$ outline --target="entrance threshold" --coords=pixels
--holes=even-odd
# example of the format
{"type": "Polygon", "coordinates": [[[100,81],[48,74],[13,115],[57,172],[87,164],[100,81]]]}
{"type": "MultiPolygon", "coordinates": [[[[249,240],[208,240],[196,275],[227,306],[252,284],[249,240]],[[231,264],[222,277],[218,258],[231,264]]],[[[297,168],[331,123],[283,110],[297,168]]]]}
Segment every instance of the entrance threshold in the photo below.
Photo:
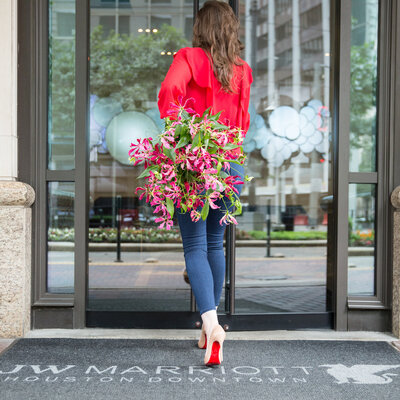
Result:
{"type": "MultiPolygon", "coordinates": [[[[151,312],[87,310],[86,313],[86,326],[89,328],[120,328],[163,329],[197,329],[201,324],[201,318],[198,312],[183,311],[179,312],[161,312],[155,311],[151,312]]],[[[252,314],[218,314],[219,323],[223,326],[226,331],[282,330],[315,329],[329,329],[333,328],[333,312],[306,313],[294,312],[288,312],[284,313],[252,314]]]]}
{"type": "MultiPolygon", "coordinates": [[[[198,340],[200,329],[117,329],[91,328],[85,328],[83,329],[38,329],[29,331],[25,337],[28,338],[74,338],[89,339],[93,338],[116,339],[155,339],[178,340],[198,340]]],[[[331,329],[326,329],[322,330],[301,330],[289,331],[285,330],[263,331],[228,331],[226,340],[334,340],[357,341],[382,341],[391,342],[398,339],[390,332],[350,331],[335,331],[331,329]]]]}

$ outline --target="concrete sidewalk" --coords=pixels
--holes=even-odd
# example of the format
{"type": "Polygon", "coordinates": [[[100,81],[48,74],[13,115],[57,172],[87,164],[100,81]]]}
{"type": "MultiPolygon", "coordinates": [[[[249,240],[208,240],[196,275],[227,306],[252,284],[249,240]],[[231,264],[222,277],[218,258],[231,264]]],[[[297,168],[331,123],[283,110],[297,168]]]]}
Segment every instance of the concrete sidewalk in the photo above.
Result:
{"type": "MultiPolygon", "coordinates": [[[[32,330],[24,337],[29,338],[90,338],[141,339],[194,340],[198,339],[200,333],[200,329],[115,329],[93,328],[86,328],[84,329],[40,329],[32,330]]],[[[398,340],[395,336],[389,332],[374,332],[362,331],[344,332],[327,329],[325,330],[298,330],[244,331],[226,331],[228,340],[346,340],[369,341],[385,341],[390,342],[398,340]]]]}

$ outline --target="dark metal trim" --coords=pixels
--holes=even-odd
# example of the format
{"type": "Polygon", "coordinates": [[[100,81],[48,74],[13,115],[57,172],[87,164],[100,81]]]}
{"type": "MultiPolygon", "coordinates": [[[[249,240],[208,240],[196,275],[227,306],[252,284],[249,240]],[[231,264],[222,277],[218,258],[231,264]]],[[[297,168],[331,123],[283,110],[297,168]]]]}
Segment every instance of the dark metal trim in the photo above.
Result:
{"type": "Polygon", "coordinates": [[[391,111],[392,118],[391,119],[392,124],[391,131],[393,135],[391,146],[393,157],[391,165],[392,173],[392,179],[391,192],[398,186],[400,186],[400,167],[394,168],[400,165],[400,6],[398,1],[393,1],[392,18],[392,40],[393,44],[392,49],[392,69],[391,82],[392,96],[391,100],[392,104],[391,111]]]}
{"type": "Polygon", "coordinates": [[[75,169],[71,170],[47,170],[46,173],[46,180],[47,182],[52,181],[65,181],[63,182],[71,181],[75,181],[75,169]]]}
{"type": "Polygon", "coordinates": [[[389,277],[391,273],[392,229],[392,223],[390,201],[390,196],[392,184],[393,150],[391,143],[393,139],[391,116],[393,86],[392,71],[393,67],[392,50],[393,45],[392,40],[392,18],[394,3],[390,0],[385,2],[379,2],[378,31],[378,84],[377,103],[376,160],[377,172],[365,173],[349,173],[349,183],[376,183],[376,207],[375,216],[376,220],[375,229],[376,233],[375,252],[375,296],[349,296],[348,307],[361,309],[374,308],[386,309],[389,305],[391,297],[391,285],[389,277]],[[375,180],[369,179],[374,173],[376,176],[375,180]]]}
{"type": "Polygon", "coordinates": [[[350,331],[374,331],[387,332],[391,330],[391,325],[390,310],[378,309],[352,309],[348,311],[349,316],[348,329],[350,331]]]}
{"type": "Polygon", "coordinates": [[[33,146],[34,152],[32,159],[32,167],[34,177],[35,201],[32,212],[33,219],[32,246],[33,244],[32,257],[32,304],[46,297],[47,285],[47,184],[45,174],[47,166],[47,136],[48,128],[47,124],[48,96],[48,0],[38,0],[34,3],[32,19],[33,27],[34,46],[32,50],[32,56],[34,68],[34,104],[32,104],[32,118],[35,120],[33,124],[35,133],[33,146]]]}
{"type": "Polygon", "coordinates": [[[51,306],[73,306],[73,295],[51,293],[47,292],[47,197],[48,181],[58,180],[65,181],[73,181],[73,176],[67,176],[68,171],[52,171],[47,175],[48,89],[48,0],[37,0],[30,2],[19,0],[18,5],[18,133],[19,142],[18,151],[18,179],[31,185],[35,191],[35,201],[32,206],[32,243],[31,260],[32,270],[31,293],[31,302],[33,306],[41,304],[51,306]]]}
{"type": "Polygon", "coordinates": [[[72,329],[73,327],[72,321],[73,313],[73,307],[52,307],[46,306],[44,307],[33,307],[31,317],[33,329],[72,329]]]}
{"type": "Polygon", "coordinates": [[[89,157],[89,69],[90,21],[90,0],[76,0],[76,45],[75,49],[76,53],[75,68],[76,79],[75,80],[75,153],[76,178],[75,193],[75,244],[74,289],[75,297],[73,323],[74,328],[85,328],[85,315],[87,303],[88,271],[88,247],[89,193],[90,184],[89,179],[90,170],[89,157]]]}
{"type": "MultiPolygon", "coordinates": [[[[236,249],[236,244],[235,240],[236,236],[236,225],[229,224],[226,229],[226,267],[225,290],[225,299],[228,301],[225,301],[225,312],[231,315],[235,313],[235,289],[236,263],[235,259],[236,249]]],[[[229,3],[233,10],[236,16],[238,16],[238,0],[229,0],[229,3]]]]}
{"type": "Polygon", "coordinates": [[[392,65],[391,51],[392,43],[391,39],[392,31],[391,17],[393,2],[391,0],[383,2],[379,2],[378,30],[378,90],[377,129],[377,160],[378,180],[376,196],[376,232],[376,288],[375,292],[377,299],[386,306],[391,295],[388,289],[388,281],[392,246],[391,245],[390,190],[390,181],[392,177],[390,164],[392,159],[391,154],[390,142],[393,134],[390,130],[391,83],[391,71],[392,65]]]}
{"type": "Polygon", "coordinates": [[[18,0],[18,15],[17,30],[18,50],[17,103],[17,111],[18,121],[17,126],[18,146],[18,167],[17,180],[30,184],[34,189],[36,186],[34,168],[31,168],[34,164],[36,136],[36,130],[34,129],[35,95],[35,51],[36,47],[35,32],[35,11],[34,2],[27,2],[23,0],[18,0]]]}
{"type": "Polygon", "coordinates": [[[233,10],[236,16],[238,17],[239,9],[239,0],[229,0],[229,4],[233,10]]]}
{"type": "Polygon", "coordinates": [[[400,5],[398,1],[392,1],[391,18],[391,41],[392,45],[390,54],[391,58],[390,85],[390,104],[388,107],[390,115],[389,124],[389,129],[390,135],[388,140],[389,152],[389,193],[384,193],[385,201],[389,202],[388,211],[389,216],[387,225],[388,237],[386,248],[388,256],[386,263],[388,269],[386,278],[387,284],[386,288],[387,294],[386,304],[392,309],[393,289],[393,252],[394,230],[393,207],[390,200],[391,193],[396,187],[400,185],[400,168],[396,167],[400,165],[400,71],[400,5]]]}
{"type": "Polygon", "coordinates": [[[195,19],[196,18],[199,8],[199,0],[193,0],[193,23],[194,25],[195,19]]]}
{"type": "Polygon", "coordinates": [[[388,309],[388,307],[376,296],[353,296],[348,298],[348,308],[351,309],[388,309]]]}
{"type": "Polygon", "coordinates": [[[348,248],[348,179],[349,163],[350,95],[350,50],[351,28],[351,2],[344,0],[333,1],[332,12],[332,26],[336,28],[331,36],[331,46],[333,58],[333,100],[333,170],[335,226],[337,245],[335,251],[335,263],[336,267],[334,296],[335,326],[336,331],[347,330],[347,300],[348,284],[347,280],[348,248]]]}
{"type": "Polygon", "coordinates": [[[235,254],[236,249],[235,245],[236,227],[231,224],[229,224],[226,229],[226,266],[225,289],[225,299],[228,301],[225,301],[225,312],[229,314],[235,314],[235,273],[236,275],[235,254]]]}
{"type": "Polygon", "coordinates": [[[349,172],[348,181],[350,183],[370,183],[374,184],[378,183],[378,173],[376,172],[349,172]]]}
{"type": "MultiPolygon", "coordinates": [[[[198,329],[199,323],[201,319],[198,313],[184,312],[146,312],[102,311],[87,311],[86,315],[87,327],[115,328],[116,329],[140,328],[151,329],[198,329]]],[[[250,314],[218,315],[219,323],[228,331],[272,330],[321,329],[332,329],[333,325],[333,312],[326,312],[324,313],[292,313],[250,314]]]]}
{"type": "Polygon", "coordinates": [[[49,293],[47,292],[39,299],[33,302],[31,306],[47,306],[70,307],[74,305],[74,295],[72,294],[62,294],[62,295],[54,293],[49,293]]]}

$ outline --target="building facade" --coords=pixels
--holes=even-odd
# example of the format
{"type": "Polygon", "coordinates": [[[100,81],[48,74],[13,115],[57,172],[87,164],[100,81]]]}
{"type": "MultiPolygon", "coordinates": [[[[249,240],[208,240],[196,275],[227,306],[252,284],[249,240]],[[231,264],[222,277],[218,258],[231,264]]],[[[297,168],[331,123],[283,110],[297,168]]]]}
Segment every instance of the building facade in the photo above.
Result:
{"type": "MultiPolygon", "coordinates": [[[[23,336],[29,329],[102,327],[121,328],[195,328],[201,325],[196,303],[184,270],[184,261],[177,220],[171,231],[157,229],[152,208],[134,192],[143,182],[141,165],[133,166],[128,157],[129,144],[139,138],[154,136],[164,128],[157,109],[157,93],[176,51],[191,44],[193,20],[202,0],[6,0],[0,5],[5,58],[0,61],[2,95],[0,146],[0,300],[1,336],[23,336]]],[[[255,179],[245,183],[241,196],[243,207],[237,226],[228,226],[225,237],[226,271],[224,288],[218,311],[226,330],[303,329],[370,330],[400,332],[400,152],[399,111],[400,3],[396,0],[233,0],[229,2],[240,21],[240,39],[244,46],[242,57],[254,70],[250,106],[251,123],[243,145],[246,173],[255,179]]]]}

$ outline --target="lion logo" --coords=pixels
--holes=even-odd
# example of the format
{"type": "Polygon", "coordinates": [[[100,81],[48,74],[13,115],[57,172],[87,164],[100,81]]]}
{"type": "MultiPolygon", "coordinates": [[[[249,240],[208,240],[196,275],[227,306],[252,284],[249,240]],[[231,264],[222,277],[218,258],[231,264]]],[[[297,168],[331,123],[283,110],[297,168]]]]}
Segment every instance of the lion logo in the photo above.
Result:
{"type": "Polygon", "coordinates": [[[366,384],[387,384],[393,381],[391,376],[398,376],[394,373],[389,373],[378,375],[378,373],[393,369],[400,367],[400,365],[366,365],[362,364],[349,367],[342,364],[334,364],[332,365],[320,365],[320,367],[327,367],[326,372],[336,379],[336,383],[341,384],[345,383],[366,384]]]}

